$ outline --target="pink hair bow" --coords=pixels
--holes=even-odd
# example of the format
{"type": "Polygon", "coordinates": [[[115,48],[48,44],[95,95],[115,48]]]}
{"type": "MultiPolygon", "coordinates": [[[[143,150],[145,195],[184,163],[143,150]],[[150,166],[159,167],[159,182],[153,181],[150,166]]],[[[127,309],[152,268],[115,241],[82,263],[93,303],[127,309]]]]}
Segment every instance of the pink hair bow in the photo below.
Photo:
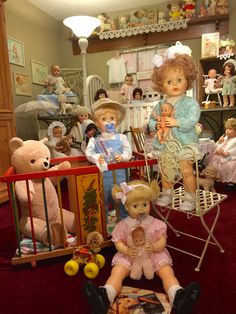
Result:
{"type": "Polygon", "coordinates": [[[121,200],[121,201],[124,205],[126,201],[126,196],[130,191],[134,190],[135,186],[127,185],[127,183],[126,182],[122,182],[120,185],[120,186],[122,190],[122,192],[117,192],[116,194],[116,198],[121,200]]]}

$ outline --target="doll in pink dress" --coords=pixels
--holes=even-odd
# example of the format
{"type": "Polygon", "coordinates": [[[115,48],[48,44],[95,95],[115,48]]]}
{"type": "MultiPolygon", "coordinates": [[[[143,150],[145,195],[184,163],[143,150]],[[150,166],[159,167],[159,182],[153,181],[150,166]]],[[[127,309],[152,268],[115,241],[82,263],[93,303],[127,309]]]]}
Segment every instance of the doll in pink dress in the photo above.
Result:
{"type": "Polygon", "coordinates": [[[121,292],[123,281],[126,277],[130,276],[133,258],[138,255],[138,251],[137,247],[128,245],[132,240],[132,233],[135,228],[141,227],[145,230],[146,238],[145,248],[146,252],[150,254],[150,257],[155,274],[161,278],[165,290],[168,295],[171,304],[177,313],[185,314],[190,313],[194,304],[197,300],[200,294],[200,286],[195,282],[190,283],[186,288],[182,288],[174,274],[172,266],[172,260],[166,248],[166,236],[167,225],[162,221],[150,216],[150,203],[156,199],[159,193],[159,186],[155,180],[149,183],[141,180],[135,180],[128,183],[123,182],[119,185],[114,185],[112,192],[114,200],[123,202],[129,216],[117,223],[112,233],[112,240],[118,252],[115,255],[112,261],[112,271],[105,285],[101,287],[96,287],[88,280],[84,286],[84,292],[93,313],[100,314],[106,314],[109,308],[113,303],[117,295],[121,292]]]}
{"type": "Polygon", "coordinates": [[[236,179],[236,118],[231,118],[225,121],[225,134],[220,137],[216,144],[216,148],[209,156],[207,160],[207,165],[211,165],[217,169],[217,175],[220,181],[228,183],[228,188],[235,187],[236,179]]]}
{"type": "Polygon", "coordinates": [[[121,87],[120,91],[121,97],[121,103],[130,103],[133,98],[132,93],[133,95],[133,90],[135,87],[133,83],[133,78],[131,74],[127,74],[125,77],[124,83],[121,87]]]}

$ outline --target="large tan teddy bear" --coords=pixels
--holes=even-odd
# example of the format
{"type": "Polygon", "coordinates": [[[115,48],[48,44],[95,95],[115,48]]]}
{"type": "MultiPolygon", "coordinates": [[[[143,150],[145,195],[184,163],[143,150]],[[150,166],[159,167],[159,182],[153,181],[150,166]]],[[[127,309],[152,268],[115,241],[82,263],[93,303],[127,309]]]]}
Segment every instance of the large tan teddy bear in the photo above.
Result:
{"type": "MultiPolygon", "coordinates": [[[[47,139],[40,141],[30,140],[24,141],[17,137],[13,137],[10,142],[10,148],[12,153],[11,162],[17,174],[27,174],[41,171],[62,170],[71,168],[70,162],[66,161],[50,168],[50,152],[48,148],[44,143],[47,139]]],[[[49,228],[50,236],[52,245],[57,246],[64,245],[63,236],[64,232],[68,232],[75,233],[75,220],[74,213],[63,209],[64,225],[65,229],[62,228],[61,218],[57,192],[52,182],[58,179],[53,177],[44,179],[47,205],[49,228]]],[[[46,221],[43,194],[42,179],[30,179],[29,184],[30,200],[32,208],[33,226],[36,240],[48,245],[49,243],[46,221]]],[[[15,188],[16,196],[20,203],[21,212],[20,225],[20,229],[23,235],[32,238],[32,233],[28,205],[28,201],[26,181],[16,181],[15,188]]]]}

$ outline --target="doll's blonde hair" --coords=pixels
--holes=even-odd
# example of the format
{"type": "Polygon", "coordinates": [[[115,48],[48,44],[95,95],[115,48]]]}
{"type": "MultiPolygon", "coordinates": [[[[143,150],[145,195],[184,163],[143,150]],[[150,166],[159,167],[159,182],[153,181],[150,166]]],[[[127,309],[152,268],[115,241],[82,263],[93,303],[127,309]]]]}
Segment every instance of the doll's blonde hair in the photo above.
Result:
{"type": "Polygon", "coordinates": [[[236,130],[236,118],[229,118],[229,119],[225,121],[225,129],[232,128],[235,132],[236,130]]]}
{"type": "Polygon", "coordinates": [[[95,122],[103,115],[109,112],[114,112],[116,115],[118,124],[122,119],[122,115],[119,109],[117,109],[113,106],[106,105],[105,107],[96,109],[94,112],[93,117],[95,121],[95,122]]]}
{"type": "MultiPolygon", "coordinates": [[[[134,187],[130,191],[125,194],[125,205],[128,206],[133,203],[139,201],[154,201],[159,196],[160,190],[159,186],[156,180],[153,180],[149,183],[142,180],[134,180],[127,183],[128,188],[129,187],[134,187]]],[[[112,189],[112,196],[115,201],[120,201],[119,193],[123,191],[120,185],[115,184],[112,189]]]]}
{"type": "Polygon", "coordinates": [[[154,68],[152,76],[152,80],[155,86],[155,88],[158,92],[163,93],[163,83],[165,76],[166,73],[170,70],[176,69],[178,70],[182,70],[187,81],[187,89],[193,88],[192,87],[193,83],[195,80],[197,76],[197,72],[195,63],[192,57],[186,54],[176,54],[174,58],[169,58],[164,60],[163,64],[158,67],[154,68]]]}

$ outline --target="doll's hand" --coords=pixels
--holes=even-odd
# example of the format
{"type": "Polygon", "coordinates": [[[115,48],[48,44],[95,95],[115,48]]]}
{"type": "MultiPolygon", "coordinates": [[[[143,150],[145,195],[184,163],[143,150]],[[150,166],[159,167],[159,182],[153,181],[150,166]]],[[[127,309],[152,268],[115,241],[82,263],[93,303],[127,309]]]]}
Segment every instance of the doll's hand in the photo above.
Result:
{"type": "Polygon", "coordinates": [[[105,161],[103,155],[100,155],[98,159],[99,164],[102,165],[105,161]]]}
{"type": "Polygon", "coordinates": [[[153,245],[149,243],[148,243],[146,244],[145,245],[145,249],[147,253],[151,253],[155,250],[153,250],[153,245]]]}
{"type": "Polygon", "coordinates": [[[137,254],[137,248],[135,247],[128,247],[127,254],[128,256],[134,258],[137,254]]]}
{"type": "Polygon", "coordinates": [[[166,117],[165,120],[165,126],[168,127],[177,127],[178,125],[178,124],[177,120],[171,117],[166,117]]]}
{"type": "Polygon", "coordinates": [[[218,149],[215,153],[220,156],[224,156],[224,151],[221,147],[220,149],[218,149]]]}
{"type": "Polygon", "coordinates": [[[224,136],[221,136],[218,141],[218,144],[220,144],[224,142],[224,136]]]}
{"type": "Polygon", "coordinates": [[[122,162],[123,160],[123,159],[122,155],[118,154],[116,154],[115,157],[116,162],[122,162]]]}

